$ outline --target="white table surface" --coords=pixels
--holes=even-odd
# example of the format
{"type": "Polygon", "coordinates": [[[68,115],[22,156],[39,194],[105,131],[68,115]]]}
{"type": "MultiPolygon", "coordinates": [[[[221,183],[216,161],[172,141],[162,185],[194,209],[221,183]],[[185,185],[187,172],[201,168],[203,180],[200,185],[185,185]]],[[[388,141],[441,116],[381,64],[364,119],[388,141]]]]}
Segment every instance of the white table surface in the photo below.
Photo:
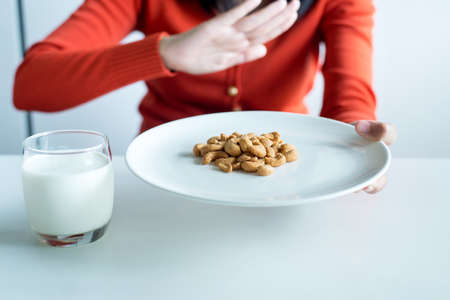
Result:
{"type": "Polygon", "coordinates": [[[23,201],[20,170],[21,156],[0,156],[0,299],[227,299],[283,299],[450,299],[450,159],[394,159],[386,189],[374,197],[361,193],[335,199],[301,206],[278,208],[244,208],[217,206],[189,201],[155,189],[143,183],[128,171],[121,156],[113,159],[116,179],[116,193],[113,220],[106,235],[96,243],[78,248],[51,248],[38,243],[28,228],[23,201]]]}

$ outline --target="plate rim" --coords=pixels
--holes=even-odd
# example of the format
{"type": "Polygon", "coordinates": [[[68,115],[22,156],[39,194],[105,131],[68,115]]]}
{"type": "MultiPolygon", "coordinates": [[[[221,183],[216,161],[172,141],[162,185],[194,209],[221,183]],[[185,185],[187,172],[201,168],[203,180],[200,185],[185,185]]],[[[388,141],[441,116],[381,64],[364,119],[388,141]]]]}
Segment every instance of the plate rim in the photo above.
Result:
{"type": "Polygon", "coordinates": [[[274,111],[249,110],[251,111],[228,112],[224,112],[205,114],[187,117],[167,122],[149,129],[141,133],[132,140],[128,146],[124,157],[125,163],[131,173],[145,183],[161,191],[167,192],[185,199],[192,200],[199,202],[226,206],[249,207],[277,207],[298,205],[321,201],[340,197],[358,191],[376,181],[386,173],[391,164],[392,156],[390,149],[383,141],[371,142],[380,144],[386,157],[386,161],[381,169],[369,179],[355,186],[336,192],[314,197],[304,198],[298,196],[294,196],[288,200],[284,199],[274,200],[267,200],[263,202],[252,201],[240,202],[234,202],[218,199],[212,199],[205,197],[190,195],[169,189],[162,186],[146,180],[136,173],[131,166],[129,161],[130,149],[132,145],[146,133],[151,130],[167,126],[171,126],[175,123],[198,118],[229,114],[261,113],[293,115],[297,117],[313,119],[319,119],[344,126],[353,127],[353,125],[347,123],[324,117],[307,115],[298,113],[274,111]]]}

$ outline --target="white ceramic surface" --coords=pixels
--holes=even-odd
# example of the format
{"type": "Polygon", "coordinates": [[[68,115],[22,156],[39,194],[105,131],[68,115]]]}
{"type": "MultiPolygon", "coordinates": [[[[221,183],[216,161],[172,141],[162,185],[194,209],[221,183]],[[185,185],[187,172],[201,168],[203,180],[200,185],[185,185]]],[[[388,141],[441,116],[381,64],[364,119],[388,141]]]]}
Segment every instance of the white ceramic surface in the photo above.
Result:
{"type": "Polygon", "coordinates": [[[157,187],[194,199],[218,204],[244,206],[285,206],[332,198],[353,192],[371,183],[384,174],[390,163],[390,151],[382,142],[369,142],[358,136],[351,125],[328,119],[289,113],[256,111],[211,114],[183,119],[164,124],[144,132],[131,143],[126,154],[127,165],[136,176],[157,187]],[[205,142],[209,137],[224,133],[229,134],[235,131],[243,133],[252,132],[259,134],[274,131],[278,131],[285,142],[296,145],[299,153],[299,160],[276,168],[273,175],[264,177],[242,172],[223,173],[212,165],[201,165],[199,159],[192,156],[192,149],[195,143],[205,142]]]}
{"type": "Polygon", "coordinates": [[[29,228],[23,199],[21,173],[22,156],[0,156],[0,300],[104,300],[154,300],[254,300],[335,300],[347,299],[380,300],[450,300],[450,212],[449,190],[450,159],[393,158],[386,187],[378,194],[354,193],[332,200],[309,205],[273,208],[269,209],[208,205],[195,201],[185,201],[180,197],[144,183],[129,172],[121,155],[112,158],[116,182],[114,214],[109,228],[104,237],[96,242],[82,247],[64,249],[44,246],[38,243],[29,228]]]}

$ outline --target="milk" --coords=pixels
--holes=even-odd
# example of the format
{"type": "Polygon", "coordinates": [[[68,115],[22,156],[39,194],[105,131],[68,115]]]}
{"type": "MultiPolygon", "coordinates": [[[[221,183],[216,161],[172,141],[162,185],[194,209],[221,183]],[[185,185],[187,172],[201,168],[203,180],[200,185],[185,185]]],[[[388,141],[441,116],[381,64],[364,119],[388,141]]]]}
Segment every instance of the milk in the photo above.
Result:
{"type": "Polygon", "coordinates": [[[22,171],[24,195],[29,221],[33,230],[39,233],[50,235],[67,235],[85,233],[100,228],[110,220],[113,207],[113,198],[114,182],[112,165],[106,156],[97,152],[90,153],[55,155],[35,155],[25,160],[22,171]]]}

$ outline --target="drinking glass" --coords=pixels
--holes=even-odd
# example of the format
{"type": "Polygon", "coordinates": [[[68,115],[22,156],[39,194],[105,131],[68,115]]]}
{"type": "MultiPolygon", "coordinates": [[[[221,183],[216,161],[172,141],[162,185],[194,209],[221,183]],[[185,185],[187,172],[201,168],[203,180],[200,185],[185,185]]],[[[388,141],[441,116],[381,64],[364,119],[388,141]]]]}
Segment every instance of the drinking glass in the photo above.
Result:
{"type": "Polygon", "coordinates": [[[114,192],[114,180],[110,147],[107,136],[99,132],[82,130],[60,130],[40,133],[29,137],[23,142],[23,148],[24,158],[22,167],[23,189],[28,218],[32,231],[36,233],[39,240],[48,245],[60,247],[68,247],[91,243],[102,237],[105,232],[112,215],[114,192]]]}

